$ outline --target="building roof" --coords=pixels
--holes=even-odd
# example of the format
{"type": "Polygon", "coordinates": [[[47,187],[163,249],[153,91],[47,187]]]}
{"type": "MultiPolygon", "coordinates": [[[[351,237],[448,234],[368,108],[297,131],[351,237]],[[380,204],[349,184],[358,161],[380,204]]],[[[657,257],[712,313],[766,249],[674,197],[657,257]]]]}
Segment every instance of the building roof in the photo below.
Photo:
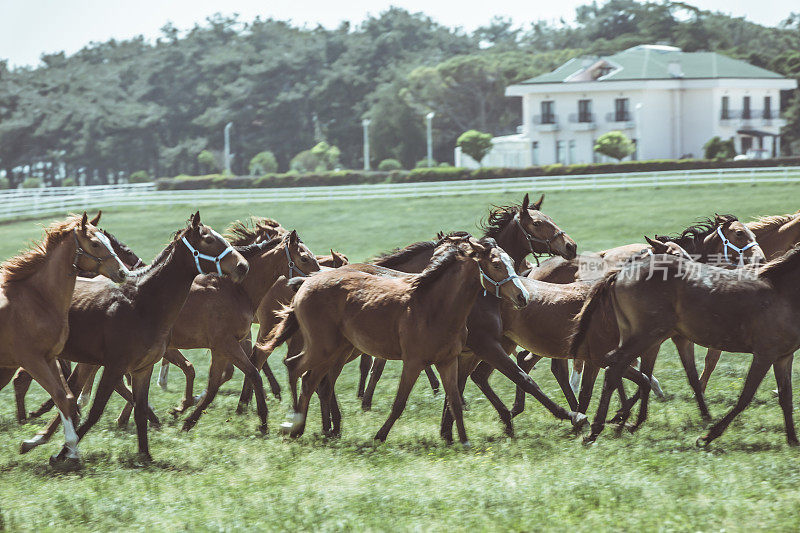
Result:
{"type": "Polygon", "coordinates": [[[698,52],[688,53],[674,47],[657,45],[640,45],[609,56],[573,58],[553,71],[521,82],[521,84],[564,83],[583,81],[610,81],[633,80],[676,79],[741,78],[754,79],[783,79],[781,75],[736,59],[711,52],[698,52]]]}

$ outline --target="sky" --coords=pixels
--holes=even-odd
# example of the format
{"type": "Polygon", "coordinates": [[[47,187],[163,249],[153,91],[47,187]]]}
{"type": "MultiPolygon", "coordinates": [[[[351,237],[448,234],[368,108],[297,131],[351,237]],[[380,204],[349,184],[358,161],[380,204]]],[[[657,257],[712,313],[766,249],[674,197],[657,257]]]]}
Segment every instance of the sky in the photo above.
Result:
{"type": "MultiPolygon", "coordinates": [[[[393,5],[415,12],[421,11],[440,23],[470,31],[489,22],[496,15],[512,19],[520,27],[537,20],[557,21],[562,18],[568,22],[574,20],[574,8],[590,0],[497,0],[490,2],[474,2],[468,8],[466,0],[349,0],[345,2],[330,0],[224,0],[0,0],[0,59],[7,59],[12,66],[37,65],[41,54],[65,51],[70,55],[89,43],[106,41],[111,38],[126,39],[140,34],[151,40],[160,35],[159,29],[169,22],[180,29],[187,29],[216,13],[229,14],[238,13],[244,21],[258,17],[291,20],[297,25],[336,27],[345,19],[355,26],[369,14],[376,15],[393,5]]],[[[760,24],[774,26],[787,17],[791,11],[800,12],[800,4],[795,0],[686,0],[690,4],[704,9],[742,16],[760,24]]]]}

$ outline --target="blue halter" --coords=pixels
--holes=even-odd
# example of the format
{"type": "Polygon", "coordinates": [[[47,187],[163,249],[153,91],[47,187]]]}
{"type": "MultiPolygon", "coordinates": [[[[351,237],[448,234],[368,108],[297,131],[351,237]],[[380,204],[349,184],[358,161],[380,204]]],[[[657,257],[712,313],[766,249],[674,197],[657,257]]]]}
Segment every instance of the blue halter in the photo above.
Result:
{"type": "Polygon", "coordinates": [[[739,255],[739,260],[743,262],[743,252],[759,244],[755,241],[749,243],[743,247],[739,248],[728,240],[724,235],[721,230],[721,226],[717,226],[717,233],[721,240],[723,245],[723,252],[725,260],[732,264],[734,262],[729,259],[728,252],[729,248],[740,254],[739,255]]]}
{"type": "Polygon", "coordinates": [[[216,256],[211,256],[200,252],[189,243],[185,236],[183,236],[182,240],[190,252],[192,254],[199,274],[213,274],[213,272],[204,272],[200,265],[200,259],[202,259],[213,262],[216,267],[216,272],[219,276],[223,276],[220,263],[223,258],[230,253],[233,252],[233,248],[228,244],[225,250],[216,256]]]}
{"type": "Polygon", "coordinates": [[[497,298],[501,298],[500,293],[501,286],[508,282],[520,278],[515,272],[503,280],[498,282],[489,277],[482,269],[479,265],[481,285],[484,289],[484,296],[488,295],[487,294],[488,290],[484,282],[486,280],[493,285],[495,290],[494,294],[497,298]]]}

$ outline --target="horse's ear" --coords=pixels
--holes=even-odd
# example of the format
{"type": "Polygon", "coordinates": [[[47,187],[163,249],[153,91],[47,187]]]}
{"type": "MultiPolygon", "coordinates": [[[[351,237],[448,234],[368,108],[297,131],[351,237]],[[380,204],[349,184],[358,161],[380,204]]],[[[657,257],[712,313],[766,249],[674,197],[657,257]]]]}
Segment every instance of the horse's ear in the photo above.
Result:
{"type": "Polygon", "coordinates": [[[297,234],[296,230],[292,230],[289,236],[289,242],[293,244],[296,244],[299,240],[298,234],[297,234]]]}
{"type": "Polygon", "coordinates": [[[91,225],[97,226],[97,224],[98,224],[102,214],[102,210],[99,210],[97,214],[90,222],[91,225]]]}
{"type": "Polygon", "coordinates": [[[523,199],[521,207],[521,212],[524,213],[528,210],[530,200],[529,199],[529,195],[530,194],[526,193],[523,199]]]}
{"type": "Polygon", "coordinates": [[[84,233],[86,231],[86,227],[88,220],[88,216],[86,212],[84,210],[81,221],[81,229],[84,233]]]}
{"type": "Polygon", "coordinates": [[[658,240],[652,239],[645,235],[644,237],[646,241],[653,249],[656,254],[661,254],[666,253],[667,249],[666,245],[662,242],[658,240]]]}
{"type": "Polygon", "coordinates": [[[201,222],[199,210],[192,216],[191,221],[191,225],[193,229],[195,229],[199,228],[201,222]]]}
{"type": "Polygon", "coordinates": [[[544,194],[542,194],[539,200],[533,204],[533,208],[538,211],[542,209],[541,208],[544,198],[544,194]]]}

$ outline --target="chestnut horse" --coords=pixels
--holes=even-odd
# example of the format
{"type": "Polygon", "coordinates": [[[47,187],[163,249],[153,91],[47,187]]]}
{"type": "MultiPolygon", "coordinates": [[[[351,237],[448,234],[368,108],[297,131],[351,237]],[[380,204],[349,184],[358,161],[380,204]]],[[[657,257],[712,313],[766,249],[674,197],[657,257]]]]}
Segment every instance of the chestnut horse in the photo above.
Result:
{"type": "MultiPolygon", "coordinates": [[[[44,240],[25,252],[9,259],[0,265],[0,388],[6,385],[20,367],[25,369],[47,392],[54,401],[64,425],[65,441],[64,447],[66,460],[79,461],[78,438],[73,425],[75,420],[74,397],[65,387],[56,360],[70,332],[70,327],[67,319],[70,302],[79,270],[96,272],[116,282],[122,282],[129,273],[114,252],[108,240],[94,225],[99,216],[90,223],[85,212],[82,217],[74,216],[46,227],[44,240]]],[[[93,326],[93,336],[99,336],[96,322],[93,326]]]]}
{"type": "Polygon", "coordinates": [[[291,422],[283,425],[282,430],[295,438],[303,433],[310,399],[322,379],[330,374],[332,387],[336,377],[355,349],[382,358],[403,360],[403,368],[399,387],[390,416],[374,438],[382,442],[402,412],[411,389],[425,365],[434,364],[439,372],[458,428],[460,441],[468,445],[457,384],[457,360],[466,345],[468,315],[482,287],[491,286],[493,291],[521,306],[526,306],[529,296],[515,273],[511,258],[490,237],[477,241],[470,237],[446,238],[435,251],[428,267],[418,274],[406,274],[370,265],[353,265],[317,274],[305,280],[286,312],[271,347],[279,345],[299,330],[303,337],[303,350],[299,355],[286,359],[294,400],[291,422]],[[302,376],[302,394],[296,398],[296,379],[302,376]]]}
{"type": "MultiPolygon", "coordinates": [[[[59,356],[70,361],[104,368],[88,417],[77,430],[78,439],[82,438],[99,419],[114,389],[120,385],[124,374],[131,374],[140,459],[150,461],[150,455],[147,435],[148,393],[153,366],[163,354],[168,344],[173,325],[188,295],[192,282],[197,275],[212,272],[241,282],[248,272],[247,262],[220,234],[201,224],[200,214],[195,212],[186,228],[178,231],[171,242],[149,266],[134,273],[119,287],[86,279],[78,282],[69,309],[70,333],[59,356]]],[[[45,431],[23,443],[23,453],[44,442],[45,431]]],[[[52,461],[63,460],[66,450],[62,450],[52,461]]],[[[57,418],[51,425],[59,423],[57,418]]]]}
{"type": "MultiPolygon", "coordinates": [[[[800,211],[792,214],[768,216],[761,217],[754,221],[749,222],[745,225],[753,232],[766,257],[766,261],[776,259],[800,243],[800,211]]],[[[705,360],[703,371],[700,379],[704,391],[707,385],[711,375],[718,362],[722,352],[709,347],[705,360]]]]}
{"type": "Polygon", "coordinates": [[[636,355],[678,334],[690,342],[731,352],[753,354],[753,359],[737,404],[696,443],[704,447],[721,435],[734,418],[747,407],[768,370],[773,368],[778,387],[778,399],[783,412],[787,439],[790,445],[798,445],[792,415],[791,367],[794,353],[800,345],[800,246],[796,248],[760,269],[754,268],[731,270],[691,262],[663,254],[633,261],[623,269],[610,273],[595,286],[581,312],[572,344],[573,353],[581,348],[593,318],[609,305],[613,310],[620,331],[620,344],[604,357],[608,365],[600,402],[588,441],[594,441],[603,429],[611,389],[617,385],[622,373],[636,355]]]}

